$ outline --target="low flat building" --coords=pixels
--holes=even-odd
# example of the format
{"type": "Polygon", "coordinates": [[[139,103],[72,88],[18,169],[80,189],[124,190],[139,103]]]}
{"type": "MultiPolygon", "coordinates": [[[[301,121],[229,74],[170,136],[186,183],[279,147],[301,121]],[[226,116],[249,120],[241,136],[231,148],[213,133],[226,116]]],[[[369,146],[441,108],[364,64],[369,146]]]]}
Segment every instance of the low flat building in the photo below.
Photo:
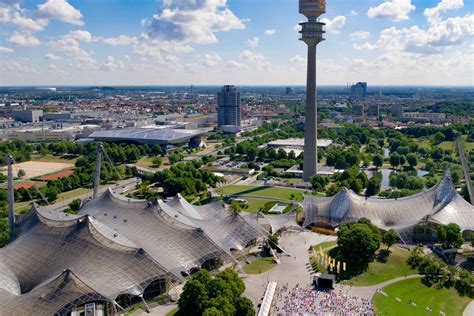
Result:
{"type": "MultiPolygon", "coordinates": [[[[276,140],[268,143],[268,146],[279,148],[281,147],[290,149],[293,148],[304,148],[304,138],[288,138],[290,139],[280,140],[276,140]]],[[[328,139],[318,139],[317,142],[317,147],[320,148],[328,148],[333,144],[332,140],[328,139]]]]}
{"type": "Polygon", "coordinates": [[[13,130],[6,134],[9,141],[19,140],[30,142],[53,141],[74,140],[80,137],[85,137],[100,127],[96,125],[76,125],[60,128],[43,128],[39,127],[22,129],[17,129],[13,130]]]}
{"type": "Polygon", "coordinates": [[[12,117],[15,121],[25,123],[36,123],[40,122],[42,117],[43,117],[43,110],[17,110],[12,112],[12,117]]]}

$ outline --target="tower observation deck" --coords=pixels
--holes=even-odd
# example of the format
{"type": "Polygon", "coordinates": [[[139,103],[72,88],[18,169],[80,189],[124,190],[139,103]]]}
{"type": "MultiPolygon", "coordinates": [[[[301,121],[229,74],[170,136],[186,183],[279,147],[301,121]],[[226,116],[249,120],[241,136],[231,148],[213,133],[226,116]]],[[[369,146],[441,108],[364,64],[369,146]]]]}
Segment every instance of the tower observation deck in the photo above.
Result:
{"type": "Polygon", "coordinates": [[[303,169],[303,179],[307,182],[311,181],[311,177],[317,174],[317,165],[318,161],[317,148],[317,103],[316,80],[316,47],[320,42],[324,40],[325,24],[318,21],[319,17],[326,12],[326,0],[299,0],[299,13],[305,15],[309,21],[301,23],[300,39],[308,45],[307,85],[306,96],[306,109],[305,132],[304,158],[303,169]]]}

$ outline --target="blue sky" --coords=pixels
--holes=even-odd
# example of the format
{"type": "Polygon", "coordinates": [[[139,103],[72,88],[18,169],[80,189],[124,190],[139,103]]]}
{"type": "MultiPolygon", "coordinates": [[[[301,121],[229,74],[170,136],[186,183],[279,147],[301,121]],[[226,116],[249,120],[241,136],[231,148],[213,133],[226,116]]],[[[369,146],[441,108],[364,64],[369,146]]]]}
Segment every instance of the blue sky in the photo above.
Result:
{"type": "MultiPolygon", "coordinates": [[[[231,84],[246,85],[263,84],[278,85],[305,84],[306,46],[298,40],[297,24],[305,19],[298,12],[298,0],[22,0],[0,0],[0,85],[118,85],[231,84]]],[[[474,85],[474,0],[327,0],[327,13],[321,17],[327,25],[326,41],[318,45],[318,84],[343,84],[348,82],[363,81],[379,85],[474,85]]]]}

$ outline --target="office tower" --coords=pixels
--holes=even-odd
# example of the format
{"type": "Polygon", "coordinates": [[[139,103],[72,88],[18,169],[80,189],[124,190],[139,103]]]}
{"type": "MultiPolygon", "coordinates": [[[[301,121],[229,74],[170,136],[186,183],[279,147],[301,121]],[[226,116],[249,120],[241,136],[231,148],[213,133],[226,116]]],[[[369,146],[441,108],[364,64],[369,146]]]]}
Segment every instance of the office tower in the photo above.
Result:
{"type": "Polygon", "coordinates": [[[240,132],[241,128],[240,93],[235,86],[229,85],[225,85],[217,95],[218,113],[218,126],[222,132],[229,133],[236,133],[240,132]]]}
{"type": "Polygon", "coordinates": [[[306,102],[305,136],[304,153],[303,180],[309,182],[311,177],[317,174],[317,103],[316,80],[316,47],[320,42],[324,40],[323,36],[325,32],[324,28],[325,24],[318,21],[318,17],[326,12],[326,0],[299,0],[299,13],[307,16],[308,22],[300,23],[301,27],[301,40],[307,44],[308,51],[306,102]]]}
{"type": "Polygon", "coordinates": [[[351,98],[356,99],[363,99],[367,97],[367,83],[365,82],[359,82],[354,85],[351,86],[351,98]]]}
{"type": "Polygon", "coordinates": [[[286,87],[285,91],[286,95],[294,95],[295,93],[295,89],[291,87],[286,87]]]}

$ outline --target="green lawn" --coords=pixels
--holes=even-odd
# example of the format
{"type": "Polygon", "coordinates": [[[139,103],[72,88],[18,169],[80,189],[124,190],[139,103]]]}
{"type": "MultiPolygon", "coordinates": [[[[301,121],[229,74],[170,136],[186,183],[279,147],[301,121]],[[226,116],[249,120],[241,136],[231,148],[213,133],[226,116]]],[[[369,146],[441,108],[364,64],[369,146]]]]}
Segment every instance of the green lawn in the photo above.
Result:
{"type": "Polygon", "coordinates": [[[290,188],[280,187],[251,186],[239,185],[231,185],[219,189],[218,192],[224,195],[233,195],[248,196],[267,197],[284,199],[289,200],[292,194],[294,195],[297,201],[303,201],[303,196],[304,190],[290,188]]]}
{"type": "Polygon", "coordinates": [[[31,160],[33,161],[50,162],[70,163],[75,163],[78,157],[76,156],[69,155],[68,157],[67,155],[61,156],[57,156],[50,154],[44,155],[46,156],[41,156],[37,154],[35,154],[31,156],[31,160]]]}
{"type": "Polygon", "coordinates": [[[460,297],[454,288],[448,289],[444,288],[440,289],[434,289],[427,287],[421,283],[421,278],[415,278],[398,282],[390,285],[383,288],[383,292],[389,295],[386,297],[379,293],[375,294],[373,301],[377,314],[390,315],[398,316],[399,315],[440,315],[441,310],[447,315],[462,315],[463,311],[470,301],[469,297],[460,297]],[[410,299],[418,306],[409,305],[410,299]],[[430,307],[433,311],[426,310],[426,307],[430,307]],[[401,299],[401,303],[396,300],[397,297],[401,299]]]}
{"type": "Polygon", "coordinates": [[[260,258],[253,261],[249,264],[245,264],[243,267],[244,271],[248,274],[259,274],[267,271],[271,269],[277,265],[277,264],[273,262],[273,257],[263,257],[265,258],[260,258]]]}
{"type": "Polygon", "coordinates": [[[395,247],[390,248],[391,253],[386,263],[380,262],[379,260],[369,263],[368,270],[357,276],[342,282],[344,284],[352,284],[356,286],[366,286],[373,285],[393,279],[397,277],[414,274],[418,272],[409,268],[406,262],[411,253],[407,250],[395,247]]]}
{"type": "Polygon", "coordinates": [[[324,251],[325,249],[333,247],[337,245],[337,241],[334,240],[323,242],[319,244],[313,246],[313,248],[315,251],[319,251],[320,249],[320,248],[324,251]]]}

